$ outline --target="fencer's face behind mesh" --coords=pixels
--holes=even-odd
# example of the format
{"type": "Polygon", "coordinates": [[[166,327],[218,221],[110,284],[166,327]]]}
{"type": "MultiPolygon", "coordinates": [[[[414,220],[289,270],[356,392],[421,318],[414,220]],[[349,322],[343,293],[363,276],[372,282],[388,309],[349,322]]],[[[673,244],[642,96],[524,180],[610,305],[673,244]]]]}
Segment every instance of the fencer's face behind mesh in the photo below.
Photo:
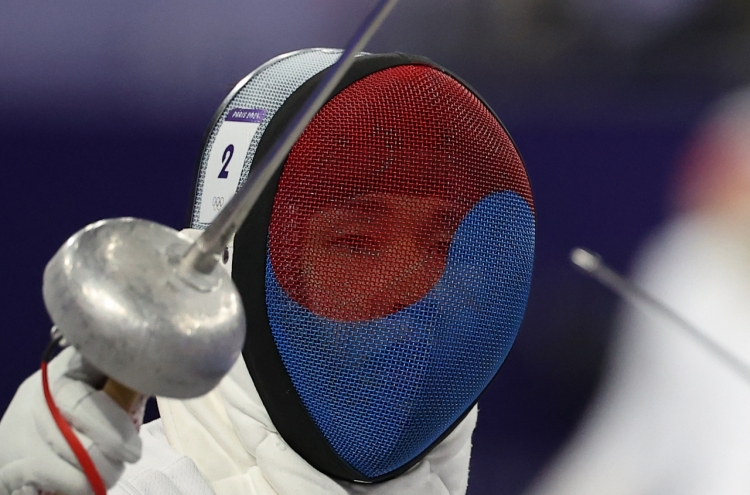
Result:
{"type": "MultiPolygon", "coordinates": [[[[278,180],[269,187],[263,203],[240,230],[235,241],[234,275],[248,314],[248,336],[244,357],[270,416],[286,441],[315,467],[331,475],[347,479],[378,481],[398,474],[411,466],[459,422],[495,375],[511,347],[523,315],[530,282],[534,241],[533,199],[523,163],[507,133],[492,112],[466,86],[431,63],[398,55],[359,57],[348,79],[314,118],[289,155],[278,180]]],[[[315,85],[309,80],[290,96],[273,118],[282,119],[315,85]]],[[[260,143],[258,155],[271,146],[275,130],[271,120],[260,143]]]]}
{"type": "Polygon", "coordinates": [[[296,293],[300,302],[312,312],[329,318],[348,321],[373,319],[394,313],[418,301],[438,280],[443,270],[454,228],[449,221],[454,209],[450,203],[438,197],[382,193],[372,193],[338,204],[334,204],[312,214],[302,229],[299,256],[296,293]]]}

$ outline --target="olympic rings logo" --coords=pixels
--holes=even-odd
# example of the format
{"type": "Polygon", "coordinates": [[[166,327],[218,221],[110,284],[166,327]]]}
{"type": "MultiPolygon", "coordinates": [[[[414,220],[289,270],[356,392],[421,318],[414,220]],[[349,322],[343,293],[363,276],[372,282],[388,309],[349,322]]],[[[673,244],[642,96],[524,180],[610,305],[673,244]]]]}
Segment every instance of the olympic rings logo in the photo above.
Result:
{"type": "Polygon", "coordinates": [[[224,197],[213,197],[212,200],[212,207],[214,211],[218,211],[222,209],[225,203],[224,197]]]}

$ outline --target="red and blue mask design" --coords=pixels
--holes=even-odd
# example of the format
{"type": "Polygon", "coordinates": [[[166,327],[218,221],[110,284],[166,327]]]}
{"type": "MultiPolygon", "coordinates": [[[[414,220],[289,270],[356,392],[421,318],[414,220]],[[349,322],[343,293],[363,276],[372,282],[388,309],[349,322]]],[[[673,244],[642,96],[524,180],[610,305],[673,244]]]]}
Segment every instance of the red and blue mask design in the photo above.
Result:
{"type": "Polygon", "coordinates": [[[446,435],[475,402],[502,365],[515,338],[525,310],[533,265],[535,226],[532,193],[521,158],[503,126],[482,101],[462,83],[431,64],[411,63],[378,70],[347,85],[322,108],[290,153],[275,192],[268,233],[265,273],[265,303],[269,326],[278,354],[305,412],[339,458],[366,479],[377,480],[406,466],[446,435]]]}

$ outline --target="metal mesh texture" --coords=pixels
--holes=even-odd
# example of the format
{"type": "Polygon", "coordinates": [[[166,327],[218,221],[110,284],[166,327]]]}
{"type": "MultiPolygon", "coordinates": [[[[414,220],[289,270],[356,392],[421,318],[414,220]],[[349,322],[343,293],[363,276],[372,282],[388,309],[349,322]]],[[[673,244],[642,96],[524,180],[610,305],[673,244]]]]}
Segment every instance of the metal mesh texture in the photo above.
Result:
{"type": "Polygon", "coordinates": [[[372,478],[392,472],[418,456],[443,434],[473,404],[507,357],[524,313],[530,283],[534,248],[534,213],[530,187],[520,156],[498,120],[465,86],[444,73],[426,65],[405,65],[378,71],[348,86],[323,107],[290,153],[276,193],[269,232],[266,278],[266,300],[272,332],[283,362],[309,414],[336,452],[353,467],[372,478]]]}
{"type": "Polygon", "coordinates": [[[203,187],[210,152],[217,134],[228,113],[234,108],[266,109],[266,115],[254,136],[245,157],[238,189],[245,183],[259,142],[268,124],[278,110],[294,91],[314,75],[336,62],[342,51],[335,49],[318,49],[302,50],[281,56],[271,60],[251,73],[244,85],[236,94],[224,110],[211,131],[203,151],[199,171],[191,224],[191,228],[204,230],[208,225],[199,221],[203,187]]]}

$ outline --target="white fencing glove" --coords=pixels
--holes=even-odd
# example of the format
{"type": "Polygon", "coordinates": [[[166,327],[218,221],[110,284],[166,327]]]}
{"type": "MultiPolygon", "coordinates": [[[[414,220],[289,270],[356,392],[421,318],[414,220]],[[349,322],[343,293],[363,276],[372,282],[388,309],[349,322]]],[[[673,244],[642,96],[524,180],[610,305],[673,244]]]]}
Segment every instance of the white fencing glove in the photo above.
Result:
{"type": "MultiPolygon", "coordinates": [[[[0,495],[37,495],[40,491],[61,493],[67,495],[92,495],[93,491],[73,452],[60,432],[45,401],[42,384],[41,372],[37,372],[23,382],[17,391],[8,409],[0,421],[0,495]]],[[[71,347],[65,350],[48,364],[50,390],[60,411],[71,426],[96,466],[108,489],[115,484],[124,470],[124,463],[134,463],[141,456],[141,442],[134,419],[103,392],[97,389],[103,385],[106,377],[85,362],[77,351],[71,347]]]]}

